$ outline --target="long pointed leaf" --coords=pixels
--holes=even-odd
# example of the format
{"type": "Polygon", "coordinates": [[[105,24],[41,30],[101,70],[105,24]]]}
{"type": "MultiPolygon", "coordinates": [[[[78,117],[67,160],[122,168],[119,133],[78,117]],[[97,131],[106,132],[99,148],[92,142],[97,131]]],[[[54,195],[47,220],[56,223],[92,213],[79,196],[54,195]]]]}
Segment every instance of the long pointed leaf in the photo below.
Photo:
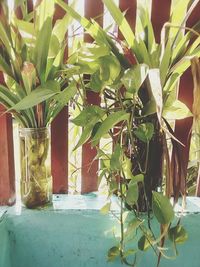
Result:
{"type": "Polygon", "coordinates": [[[41,86],[40,86],[34,90],[28,95],[22,99],[22,100],[12,107],[12,110],[22,110],[30,108],[37,105],[42,102],[59,93],[56,82],[47,82],[45,85],[41,86]]]}
{"type": "Polygon", "coordinates": [[[47,18],[37,37],[37,39],[35,49],[35,60],[37,71],[39,75],[42,82],[46,81],[45,80],[45,73],[46,67],[50,41],[52,28],[52,20],[51,18],[47,18]]]}
{"type": "Polygon", "coordinates": [[[95,39],[97,43],[102,44],[106,44],[109,46],[106,35],[102,28],[97,24],[94,24],[84,17],[82,17],[73,9],[68,5],[61,0],[55,0],[56,3],[60,6],[67,12],[84,27],[91,36],[95,39]]]}
{"type": "Polygon", "coordinates": [[[116,5],[114,1],[112,0],[103,0],[104,3],[115,21],[119,27],[119,28],[125,39],[130,47],[133,47],[134,45],[135,37],[133,32],[126,19],[120,10],[116,5]]]}
{"type": "Polygon", "coordinates": [[[119,27],[119,28],[121,32],[124,36],[125,39],[130,47],[132,47],[134,46],[135,36],[131,28],[126,19],[120,10],[116,5],[114,1],[112,0],[103,0],[104,3],[115,21],[119,27]]]}
{"type": "Polygon", "coordinates": [[[92,139],[92,144],[94,145],[98,144],[99,139],[104,135],[110,131],[116,124],[122,121],[128,120],[129,118],[129,114],[124,111],[118,111],[108,116],[102,123],[98,129],[96,133],[92,139]]]}

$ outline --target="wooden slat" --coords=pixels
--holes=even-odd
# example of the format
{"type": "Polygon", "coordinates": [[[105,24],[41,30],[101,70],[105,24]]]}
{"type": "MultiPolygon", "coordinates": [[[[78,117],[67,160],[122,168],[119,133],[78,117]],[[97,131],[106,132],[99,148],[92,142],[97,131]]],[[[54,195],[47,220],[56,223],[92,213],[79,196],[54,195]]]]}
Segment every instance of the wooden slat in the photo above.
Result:
{"type": "MultiPolygon", "coordinates": [[[[119,3],[119,7],[122,12],[125,12],[125,17],[129,24],[132,30],[135,31],[136,19],[137,4],[137,0],[131,0],[123,1],[125,0],[120,0],[119,3]]],[[[118,140],[118,134],[120,131],[120,127],[122,123],[118,123],[114,129],[114,138],[113,149],[114,149],[116,141],[118,140]]],[[[123,52],[126,53],[126,59],[132,64],[136,64],[135,58],[132,56],[132,52],[128,50],[123,52]]],[[[124,40],[124,39],[123,35],[119,29],[118,30],[118,37],[120,40],[124,40]]],[[[123,95],[125,91],[125,88],[121,88],[120,91],[123,95]]]]}
{"type": "MultiPolygon", "coordinates": [[[[126,11],[125,12],[125,17],[129,23],[129,24],[131,27],[134,32],[136,20],[136,13],[137,1],[135,0],[129,0],[123,1],[125,0],[120,0],[119,3],[119,7],[122,12],[126,11]]],[[[121,32],[119,32],[118,35],[120,39],[123,39],[121,32]]]]}
{"type": "MultiPolygon", "coordinates": [[[[193,25],[199,21],[200,15],[199,16],[200,12],[200,3],[199,3],[193,12],[190,18],[189,18],[187,26],[191,27],[193,25]]],[[[196,195],[196,196],[200,197],[200,166],[199,168],[197,180],[196,195]]],[[[190,95],[190,101],[194,100],[193,99],[193,95],[190,95]]],[[[189,91],[187,90],[189,89],[185,90],[185,91],[189,91]]],[[[189,155],[189,152],[188,153],[189,155]]]]}
{"type": "MultiPolygon", "coordinates": [[[[5,112],[5,108],[1,105],[0,106],[0,205],[11,205],[15,203],[15,181],[14,160],[13,138],[12,120],[12,116],[10,114],[6,114],[2,116],[1,117],[2,112],[5,112]]],[[[1,73],[0,76],[0,83],[3,83],[3,77],[1,73]]]]}
{"type": "MultiPolygon", "coordinates": [[[[81,175],[82,179],[81,184],[81,193],[87,193],[98,190],[98,177],[97,173],[98,169],[98,160],[92,161],[95,157],[97,152],[95,148],[92,148],[89,142],[85,144],[84,144],[82,148],[82,162],[81,175]]],[[[92,18],[99,17],[95,20],[102,26],[103,24],[103,5],[101,0],[85,0],[85,16],[88,18],[92,18]]],[[[90,105],[91,104],[99,105],[101,100],[98,94],[90,91],[88,91],[87,94],[87,101],[90,105]]],[[[93,42],[92,38],[89,35],[85,34],[84,39],[85,41],[89,42],[93,42]]]]}
{"type": "MultiPolygon", "coordinates": [[[[160,43],[161,31],[162,29],[164,24],[169,20],[170,14],[171,0],[152,0],[151,13],[151,19],[153,26],[154,31],[155,39],[157,43],[160,43]]],[[[163,152],[163,148],[161,148],[162,145],[157,144],[156,149],[157,153],[157,157],[155,157],[156,161],[157,161],[155,165],[152,169],[153,176],[155,177],[154,182],[162,176],[162,158],[161,156],[163,152]]],[[[167,193],[172,190],[172,181],[171,176],[170,174],[167,178],[167,189],[167,193]]]]}
{"type": "MultiPolygon", "coordinates": [[[[176,121],[175,130],[175,134],[178,139],[185,145],[185,147],[181,146],[180,147],[182,158],[184,162],[184,171],[183,169],[184,176],[181,182],[182,184],[182,189],[184,186],[184,179],[186,178],[188,159],[189,161],[189,152],[191,136],[192,118],[186,118],[188,119],[180,120],[176,121]]],[[[189,69],[183,76],[181,80],[180,86],[179,88],[178,99],[185,103],[190,109],[192,109],[193,97],[193,84],[191,70],[189,69]]],[[[199,3],[193,12],[189,19],[186,26],[190,27],[192,26],[199,21],[200,7],[200,3],[199,3]]],[[[200,179],[198,179],[197,192],[195,192],[200,194],[200,179]]]]}
{"type": "MultiPolygon", "coordinates": [[[[175,187],[176,188],[180,183],[181,187],[181,192],[185,194],[185,181],[187,173],[187,166],[189,158],[190,143],[191,137],[191,130],[193,121],[192,118],[188,118],[181,120],[177,120],[175,124],[175,135],[177,139],[181,141],[184,145],[184,146],[181,145],[177,143],[178,149],[179,149],[179,153],[181,156],[182,167],[181,171],[177,168],[177,164],[176,159],[174,156],[174,149],[172,152],[172,170],[174,169],[175,171],[173,176],[173,180],[175,187]]],[[[193,100],[193,83],[192,78],[191,71],[192,70],[188,69],[181,79],[179,88],[178,99],[184,103],[191,109],[193,100]]]]}
{"type": "Polygon", "coordinates": [[[51,126],[51,158],[52,166],[53,186],[53,193],[67,193],[68,191],[68,107],[65,107],[53,122],[51,126]]]}
{"type": "MultiPolygon", "coordinates": [[[[53,186],[53,193],[67,193],[68,191],[68,107],[65,107],[59,114],[55,120],[53,122],[51,126],[51,158],[52,166],[53,186]]],[[[54,22],[58,19],[63,17],[65,13],[60,7],[56,6],[56,9],[54,17],[54,22]]],[[[66,50],[65,56],[67,57],[67,52],[66,50]]],[[[66,3],[69,1],[65,1],[66,3]]]]}
{"type": "Polygon", "coordinates": [[[169,21],[170,11],[171,0],[152,0],[152,7],[151,20],[153,24],[155,36],[156,42],[160,43],[160,38],[161,30],[165,22],[169,21]]]}

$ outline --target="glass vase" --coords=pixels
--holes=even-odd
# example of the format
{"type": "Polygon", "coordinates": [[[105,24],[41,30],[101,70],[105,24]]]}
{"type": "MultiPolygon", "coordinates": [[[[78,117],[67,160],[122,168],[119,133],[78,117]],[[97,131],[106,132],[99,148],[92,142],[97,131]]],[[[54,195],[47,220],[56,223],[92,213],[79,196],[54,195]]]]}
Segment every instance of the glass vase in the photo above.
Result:
{"type": "Polygon", "coordinates": [[[34,208],[42,206],[52,201],[52,181],[51,170],[50,147],[50,133],[49,128],[19,128],[20,146],[21,177],[20,185],[21,187],[21,199],[23,204],[28,208],[34,208]]]}

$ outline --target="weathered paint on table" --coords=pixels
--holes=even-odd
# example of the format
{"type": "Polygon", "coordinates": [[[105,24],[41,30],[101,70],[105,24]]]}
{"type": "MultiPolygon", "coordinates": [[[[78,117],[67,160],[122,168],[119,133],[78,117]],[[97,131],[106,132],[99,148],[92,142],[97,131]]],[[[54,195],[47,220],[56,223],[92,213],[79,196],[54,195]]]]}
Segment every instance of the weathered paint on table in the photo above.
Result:
{"type": "MultiPolygon", "coordinates": [[[[117,224],[116,219],[111,215],[104,216],[99,213],[99,209],[105,199],[96,197],[93,195],[88,196],[68,196],[56,198],[54,202],[54,208],[50,208],[41,210],[33,210],[21,209],[18,207],[14,207],[2,210],[2,214],[7,210],[0,224],[0,267],[99,267],[118,267],[122,266],[118,260],[113,263],[107,263],[106,258],[106,252],[114,243],[113,233],[107,231],[117,224]]],[[[162,259],[160,267],[200,267],[200,261],[199,245],[200,235],[200,212],[199,199],[196,198],[188,200],[188,207],[193,212],[184,214],[182,222],[189,233],[189,239],[186,244],[178,246],[179,254],[177,260],[168,261],[162,259]]],[[[155,267],[156,259],[151,250],[143,258],[138,256],[138,267],[155,267]]],[[[116,210],[116,202],[112,209],[116,210]]]]}

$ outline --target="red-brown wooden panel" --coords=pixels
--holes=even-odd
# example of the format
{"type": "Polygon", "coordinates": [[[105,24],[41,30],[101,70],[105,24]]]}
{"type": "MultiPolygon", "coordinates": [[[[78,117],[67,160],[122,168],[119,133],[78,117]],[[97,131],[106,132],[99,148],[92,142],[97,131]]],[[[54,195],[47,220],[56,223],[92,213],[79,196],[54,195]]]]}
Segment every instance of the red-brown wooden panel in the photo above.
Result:
{"type": "MultiPolygon", "coordinates": [[[[187,26],[191,27],[193,25],[199,21],[200,17],[200,3],[199,3],[193,12],[191,16],[188,21],[187,26]]],[[[197,181],[196,193],[197,194],[195,195],[200,197],[200,167],[199,169],[197,181]]],[[[188,98],[189,98],[190,102],[192,102],[193,98],[192,92],[188,98]]],[[[189,149],[188,151],[188,157],[189,155],[189,149]]],[[[187,88],[186,92],[188,90],[187,88]]]]}
{"type": "Polygon", "coordinates": [[[161,30],[165,22],[169,21],[170,11],[171,0],[152,0],[152,7],[151,20],[153,24],[156,41],[157,42],[159,43],[160,42],[160,38],[161,30]]]}
{"type": "MultiPolygon", "coordinates": [[[[176,121],[175,130],[175,134],[178,139],[185,145],[185,147],[181,146],[179,146],[184,164],[184,168],[183,172],[186,177],[187,168],[187,164],[189,159],[189,151],[191,135],[192,119],[193,118],[186,118],[188,119],[180,120],[176,121]]],[[[193,97],[193,84],[191,70],[189,69],[184,75],[181,80],[179,91],[178,98],[183,102],[191,109],[192,109],[193,97]]],[[[199,3],[188,20],[187,24],[188,28],[192,26],[199,21],[200,15],[199,17],[200,11],[200,3],[199,3]]],[[[199,184],[197,188],[197,193],[199,192],[200,195],[200,182],[198,178],[198,180],[199,184]]],[[[182,178],[182,184],[184,187],[184,181],[185,177],[182,178]]]]}
{"type": "MultiPolygon", "coordinates": [[[[68,107],[65,107],[59,114],[56,119],[52,122],[51,129],[51,158],[52,166],[53,186],[53,193],[67,193],[68,191],[68,107]]],[[[65,13],[60,7],[56,6],[56,9],[54,17],[54,22],[58,19],[63,17],[65,13]]],[[[67,56],[67,50],[66,52],[66,58],[67,56]]],[[[69,1],[65,1],[66,3],[69,1]]]]}
{"type": "MultiPolygon", "coordinates": [[[[137,1],[135,0],[129,0],[123,1],[125,0],[120,0],[119,3],[119,7],[122,12],[126,11],[125,14],[125,16],[131,27],[134,32],[136,20],[136,13],[137,1]]],[[[123,39],[121,32],[118,33],[120,39],[123,39]]]]}
{"type": "MultiPolygon", "coordinates": [[[[98,168],[98,160],[93,161],[95,157],[97,152],[95,148],[92,148],[89,142],[85,144],[84,144],[82,148],[82,163],[81,174],[82,178],[81,185],[81,193],[87,193],[98,190],[98,174],[97,176],[98,168]]],[[[85,16],[88,18],[92,18],[99,17],[95,20],[101,25],[103,25],[103,9],[103,5],[101,0],[85,0],[85,16]]],[[[91,104],[99,105],[101,100],[98,94],[90,91],[88,91],[87,94],[87,101],[90,105],[91,104]]],[[[92,38],[89,35],[85,34],[84,39],[85,41],[89,42],[93,42],[92,38]]]]}
{"type": "Polygon", "coordinates": [[[51,128],[51,158],[52,166],[53,186],[53,193],[67,193],[68,191],[68,107],[65,107],[60,113],[57,117],[52,123],[51,128]]]}
{"type": "MultiPolygon", "coordinates": [[[[11,205],[15,203],[15,180],[14,161],[13,140],[12,121],[12,117],[10,114],[6,114],[2,116],[2,113],[5,112],[5,108],[1,105],[0,106],[0,205],[11,205]]],[[[0,78],[0,83],[3,83],[3,78],[1,73],[0,78]]]]}
{"type": "MultiPolygon", "coordinates": [[[[131,0],[123,1],[125,0],[120,0],[119,3],[119,7],[122,12],[125,12],[125,17],[129,24],[132,30],[135,31],[136,18],[137,4],[137,0],[131,0]]],[[[127,60],[132,64],[134,64],[136,63],[135,59],[132,55],[132,53],[127,50],[126,52],[125,50],[127,60]]],[[[115,135],[114,139],[114,143],[115,143],[118,138],[118,134],[120,130],[121,123],[119,123],[118,122],[117,127],[114,128],[114,135],[115,135]]],[[[120,40],[124,40],[124,37],[120,30],[118,30],[118,37],[120,40]]],[[[124,88],[121,88],[120,90],[122,94],[125,92],[124,88]]],[[[115,145],[115,144],[113,144],[113,150],[115,145]]]]}

